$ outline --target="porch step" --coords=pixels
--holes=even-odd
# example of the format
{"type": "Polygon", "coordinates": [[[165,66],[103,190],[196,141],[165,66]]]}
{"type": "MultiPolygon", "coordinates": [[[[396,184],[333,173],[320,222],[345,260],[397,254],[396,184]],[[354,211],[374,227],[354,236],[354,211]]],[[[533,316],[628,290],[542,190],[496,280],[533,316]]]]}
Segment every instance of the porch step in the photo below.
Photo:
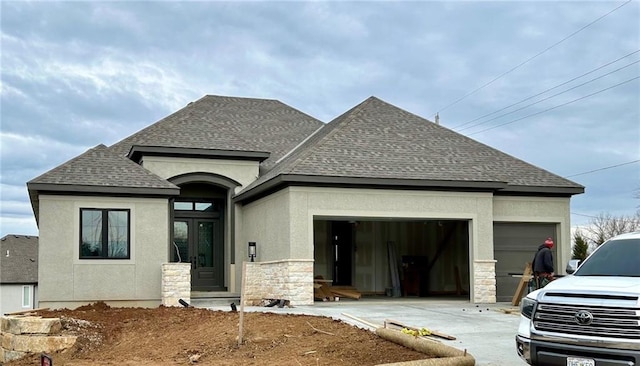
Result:
{"type": "Polygon", "coordinates": [[[240,300],[240,295],[236,293],[222,292],[191,292],[191,301],[190,305],[200,308],[204,308],[218,306],[229,306],[232,302],[239,306],[240,300]]]}

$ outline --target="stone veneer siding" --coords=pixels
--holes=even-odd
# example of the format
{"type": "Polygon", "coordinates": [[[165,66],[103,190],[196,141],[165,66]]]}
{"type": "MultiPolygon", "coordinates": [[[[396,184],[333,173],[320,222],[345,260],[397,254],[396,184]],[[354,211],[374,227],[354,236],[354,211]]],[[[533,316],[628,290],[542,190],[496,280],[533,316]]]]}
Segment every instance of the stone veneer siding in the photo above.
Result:
{"type": "Polygon", "coordinates": [[[190,304],[191,286],[191,279],[190,277],[191,263],[162,263],[162,306],[183,306],[178,302],[181,299],[190,304]]]}
{"type": "Polygon", "coordinates": [[[474,260],[474,298],[472,299],[474,303],[496,303],[496,285],[495,270],[496,260],[474,260]]]}
{"type": "Polygon", "coordinates": [[[280,299],[289,300],[290,305],[312,305],[314,301],[313,294],[313,260],[305,259],[291,259],[287,260],[283,260],[263,262],[247,262],[246,265],[244,297],[243,301],[245,305],[257,305],[264,299],[280,299]]]}

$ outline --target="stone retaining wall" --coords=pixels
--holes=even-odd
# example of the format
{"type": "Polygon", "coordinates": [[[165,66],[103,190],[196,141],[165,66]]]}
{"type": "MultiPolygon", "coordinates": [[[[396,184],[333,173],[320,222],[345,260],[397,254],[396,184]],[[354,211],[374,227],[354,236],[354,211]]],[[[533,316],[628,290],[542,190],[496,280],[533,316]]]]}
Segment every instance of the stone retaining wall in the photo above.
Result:
{"type": "Polygon", "coordinates": [[[4,316],[0,318],[0,335],[1,339],[0,356],[0,364],[12,360],[21,358],[30,354],[45,353],[49,353],[69,348],[75,344],[76,340],[76,336],[64,336],[60,334],[62,326],[59,318],[43,318],[31,316],[4,316]]]}
{"type": "Polygon", "coordinates": [[[290,259],[265,262],[247,262],[246,265],[244,301],[245,305],[257,305],[264,299],[280,299],[289,300],[290,305],[312,305],[314,301],[313,294],[313,260],[305,259],[290,259]]]}
{"type": "Polygon", "coordinates": [[[184,300],[187,304],[191,302],[191,279],[190,277],[191,263],[162,263],[162,286],[161,290],[162,304],[164,306],[182,306],[179,302],[180,299],[184,300]]]}

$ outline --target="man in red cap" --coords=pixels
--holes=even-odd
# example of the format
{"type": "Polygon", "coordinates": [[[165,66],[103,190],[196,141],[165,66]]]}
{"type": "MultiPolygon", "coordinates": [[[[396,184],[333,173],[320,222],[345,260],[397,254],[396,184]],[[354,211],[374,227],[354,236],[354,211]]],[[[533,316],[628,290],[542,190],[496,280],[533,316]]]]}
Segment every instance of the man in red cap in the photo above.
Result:
{"type": "Polygon", "coordinates": [[[541,288],[554,279],[553,256],[551,250],[554,245],[552,238],[548,237],[544,243],[540,245],[532,263],[532,267],[534,275],[535,285],[535,289],[541,288]]]}

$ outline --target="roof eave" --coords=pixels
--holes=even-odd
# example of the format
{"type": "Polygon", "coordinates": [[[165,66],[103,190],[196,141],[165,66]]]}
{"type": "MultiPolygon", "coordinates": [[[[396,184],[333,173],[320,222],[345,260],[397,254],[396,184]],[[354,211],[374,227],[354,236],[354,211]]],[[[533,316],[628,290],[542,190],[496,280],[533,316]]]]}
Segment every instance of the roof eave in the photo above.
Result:
{"type": "Polygon", "coordinates": [[[139,187],[123,187],[101,186],[79,185],[49,184],[50,183],[27,183],[28,190],[32,208],[37,225],[39,225],[39,195],[49,193],[53,194],[88,195],[101,195],[99,194],[118,196],[136,196],[159,197],[171,197],[180,195],[180,188],[161,188],[139,187]]]}
{"type": "Polygon", "coordinates": [[[544,186],[518,186],[510,185],[496,192],[496,194],[504,193],[527,194],[540,194],[563,195],[567,195],[569,196],[584,193],[585,189],[583,186],[564,187],[544,186]]]}
{"type": "Polygon", "coordinates": [[[238,204],[261,196],[265,193],[275,189],[280,186],[284,187],[292,185],[323,186],[336,186],[366,188],[367,187],[377,188],[402,189],[418,189],[422,188],[437,189],[456,189],[474,191],[483,191],[492,192],[496,190],[507,188],[507,183],[495,181],[457,181],[435,180],[411,179],[375,178],[353,177],[320,176],[303,175],[279,175],[245,192],[240,193],[233,198],[238,204]]]}
{"type": "Polygon", "coordinates": [[[126,156],[138,164],[144,156],[186,157],[196,158],[246,160],[261,162],[269,158],[270,152],[258,151],[226,150],[211,149],[189,148],[173,147],[153,146],[133,145],[126,156]]]}
{"type": "Polygon", "coordinates": [[[38,193],[47,192],[89,193],[91,194],[102,193],[107,194],[157,196],[176,196],[180,194],[180,189],[177,187],[173,188],[145,187],[128,187],[108,186],[86,185],[49,184],[47,183],[29,183],[27,184],[29,191],[34,191],[38,193]]]}

